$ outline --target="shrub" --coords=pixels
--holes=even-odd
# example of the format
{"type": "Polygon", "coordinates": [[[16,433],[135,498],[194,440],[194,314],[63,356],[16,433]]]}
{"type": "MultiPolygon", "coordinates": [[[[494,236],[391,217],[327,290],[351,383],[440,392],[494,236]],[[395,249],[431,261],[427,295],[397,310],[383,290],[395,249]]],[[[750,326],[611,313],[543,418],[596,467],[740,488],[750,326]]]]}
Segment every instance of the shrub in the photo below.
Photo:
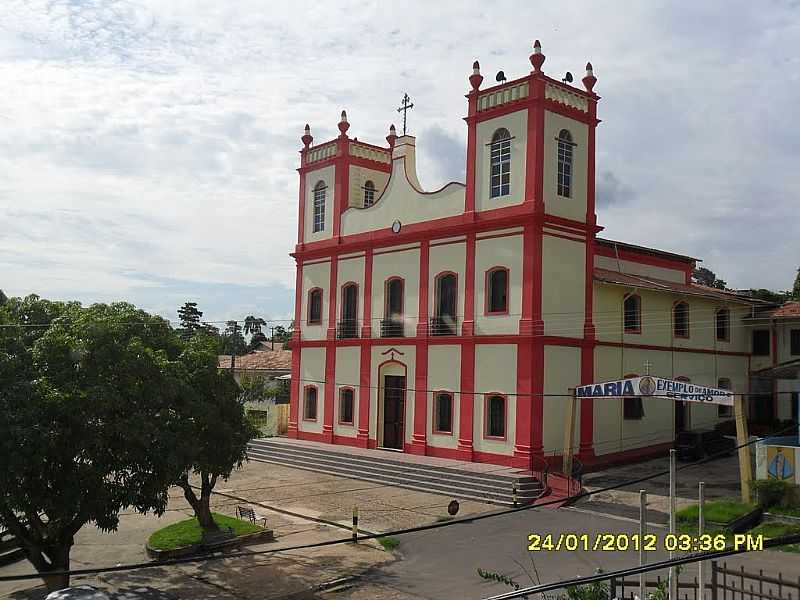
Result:
{"type": "Polygon", "coordinates": [[[758,504],[765,509],[780,505],[785,506],[791,503],[795,486],[786,481],[771,479],[754,481],[752,485],[756,493],[758,504]]]}

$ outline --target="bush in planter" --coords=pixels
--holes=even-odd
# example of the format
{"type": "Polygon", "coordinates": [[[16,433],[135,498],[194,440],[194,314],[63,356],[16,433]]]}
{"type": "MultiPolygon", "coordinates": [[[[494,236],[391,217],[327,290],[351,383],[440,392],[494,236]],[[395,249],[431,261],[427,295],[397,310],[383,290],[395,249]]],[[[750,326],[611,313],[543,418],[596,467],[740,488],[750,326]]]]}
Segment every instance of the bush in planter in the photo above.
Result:
{"type": "Polygon", "coordinates": [[[762,508],[767,509],[777,506],[788,506],[792,504],[796,496],[796,487],[788,482],[774,479],[757,480],[752,483],[754,489],[756,493],[758,503],[762,508]]]}

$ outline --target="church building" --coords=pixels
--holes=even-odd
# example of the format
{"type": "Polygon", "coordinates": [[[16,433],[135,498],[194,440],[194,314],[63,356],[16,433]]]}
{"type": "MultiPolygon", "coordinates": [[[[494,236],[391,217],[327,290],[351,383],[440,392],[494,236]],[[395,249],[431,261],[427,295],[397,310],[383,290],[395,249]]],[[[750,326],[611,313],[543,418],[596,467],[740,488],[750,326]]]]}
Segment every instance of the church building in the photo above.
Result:
{"type": "MultiPolygon", "coordinates": [[[[300,166],[295,315],[292,360],[289,436],[307,440],[528,468],[541,458],[562,455],[567,405],[575,386],[647,374],[748,392],[753,301],[739,295],[692,283],[696,258],[600,237],[595,207],[595,137],[598,101],[592,65],[588,63],[580,88],[547,76],[542,69],[546,58],[537,40],[529,58],[533,69],[522,77],[485,88],[477,60],[468,79],[466,183],[452,182],[435,191],[425,191],[417,178],[414,136],[398,134],[392,125],[384,146],[349,137],[350,124],[342,110],[338,138],[316,144],[306,125],[300,166]]],[[[574,447],[585,466],[665,452],[679,430],[711,427],[731,416],[730,407],[635,397],[579,399],[574,447]]]]}

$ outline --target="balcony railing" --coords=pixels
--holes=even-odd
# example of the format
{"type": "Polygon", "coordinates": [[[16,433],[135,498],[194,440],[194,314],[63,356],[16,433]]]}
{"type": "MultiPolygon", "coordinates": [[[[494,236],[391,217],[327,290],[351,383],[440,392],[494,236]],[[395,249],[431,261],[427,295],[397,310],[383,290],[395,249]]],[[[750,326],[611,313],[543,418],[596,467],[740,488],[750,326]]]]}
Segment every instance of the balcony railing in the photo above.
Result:
{"type": "Polygon", "coordinates": [[[359,337],[358,322],[356,319],[343,319],[338,322],[337,327],[337,339],[350,339],[359,337]]]}
{"type": "Polygon", "coordinates": [[[429,334],[433,336],[450,336],[457,335],[457,319],[452,316],[444,316],[442,317],[432,317],[430,320],[429,334]]]}
{"type": "Polygon", "coordinates": [[[402,320],[390,319],[381,320],[381,337],[404,337],[404,323],[402,320]]]}

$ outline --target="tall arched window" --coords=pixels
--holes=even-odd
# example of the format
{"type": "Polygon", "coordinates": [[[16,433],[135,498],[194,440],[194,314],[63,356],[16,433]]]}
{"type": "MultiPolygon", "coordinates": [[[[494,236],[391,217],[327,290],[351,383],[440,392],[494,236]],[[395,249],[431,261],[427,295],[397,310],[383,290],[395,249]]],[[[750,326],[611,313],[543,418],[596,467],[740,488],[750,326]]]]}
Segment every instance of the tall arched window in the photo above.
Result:
{"type": "Polygon", "coordinates": [[[375,184],[371,181],[367,181],[364,185],[363,207],[367,208],[371,207],[374,203],[375,199],[375,184]]]}
{"type": "Polygon", "coordinates": [[[434,335],[456,335],[456,323],[457,293],[458,287],[456,274],[449,272],[438,274],[435,283],[435,308],[434,317],[432,321],[431,333],[434,335]]]}
{"type": "Polygon", "coordinates": [[[342,286],[341,291],[341,314],[339,326],[339,339],[345,339],[358,337],[358,322],[357,318],[358,308],[358,284],[350,282],[342,286]]]}
{"type": "Polygon", "coordinates": [[[354,420],[354,388],[340,388],[339,424],[353,424],[354,420]]]}
{"type": "Polygon", "coordinates": [[[316,421],[317,417],[317,388],[314,386],[306,386],[305,391],[303,417],[306,420],[316,421]]]}
{"type": "Polygon", "coordinates": [[[490,438],[505,438],[506,434],[506,400],[505,396],[497,394],[491,394],[486,398],[485,412],[485,437],[490,438]]]}
{"type": "Polygon", "coordinates": [[[639,296],[635,294],[625,296],[623,308],[624,332],[627,333],[641,333],[641,300],[639,296]]]}
{"type": "Polygon", "coordinates": [[[313,232],[319,232],[325,230],[325,214],[326,192],[326,187],[324,181],[319,181],[315,186],[314,190],[313,205],[313,232]]]}
{"type": "Polygon", "coordinates": [[[716,311],[715,318],[716,340],[719,341],[730,341],[730,312],[728,308],[723,308],[716,311]]]}
{"type": "Polygon", "coordinates": [[[486,314],[508,314],[508,289],[509,271],[504,267],[495,267],[486,272],[486,314]]]}
{"type": "Polygon", "coordinates": [[[307,324],[312,325],[321,323],[322,309],[322,290],[319,288],[314,288],[309,291],[308,299],[307,318],[307,324]]]}
{"type": "Polygon", "coordinates": [[[392,277],[385,282],[385,297],[384,316],[381,326],[382,337],[402,337],[404,334],[404,280],[399,277],[392,277]]]}
{"type": "Polygon", "coordinates": [[[567,198],[571,197],[573,165],[573,143],[571,134],[567,129],[562,129],[559,134],[558,139],[558,168],[557,191],[558,195],[567,198]]]}
{"type": "Polygon", "coordinates": [[[675,304],[673,308],[673,329],[674,337],[683,338],[688,338],[690,329],[689,312],[689,307],[688,303],[684,301],[680,301],[675,304]]]}
{"type": "Polygon", "coordinates": [[[441,433],[452,434],[453,410],[453,393],[443,391],[435,393],[435,415],[434,432],[441,433]]]}
{"type": "Polygon", "coordinates": [[[491,177],[490,180],[490,197],[493,198],[508,195],[510,194],[511,138],[509,131],[503,127],[494,132],[491,143],[490,152],[491,177]]]}

